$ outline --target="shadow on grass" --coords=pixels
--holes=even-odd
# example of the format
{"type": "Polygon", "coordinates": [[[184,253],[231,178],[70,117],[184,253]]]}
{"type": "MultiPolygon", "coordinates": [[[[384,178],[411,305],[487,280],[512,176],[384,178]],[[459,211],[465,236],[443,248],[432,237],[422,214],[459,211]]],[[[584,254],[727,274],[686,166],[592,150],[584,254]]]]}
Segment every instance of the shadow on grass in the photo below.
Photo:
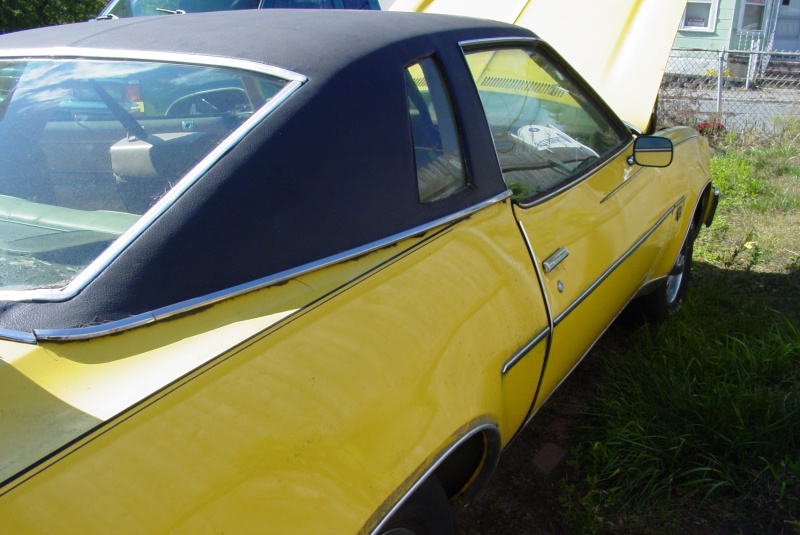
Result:
{"type": "Polygon", "coordinates": [[[757,333],[757,328],[767,328],[783,317],[794,325],[800,325],[800,270],[784,273],[775,273],[741,270],[724,269],[707,263],[697,262],[693,267],[691,286],[688,298],[691,304],[689,313],[698,315],[701,320],[723,332],[734,335],[752,335],[757,333]]]}

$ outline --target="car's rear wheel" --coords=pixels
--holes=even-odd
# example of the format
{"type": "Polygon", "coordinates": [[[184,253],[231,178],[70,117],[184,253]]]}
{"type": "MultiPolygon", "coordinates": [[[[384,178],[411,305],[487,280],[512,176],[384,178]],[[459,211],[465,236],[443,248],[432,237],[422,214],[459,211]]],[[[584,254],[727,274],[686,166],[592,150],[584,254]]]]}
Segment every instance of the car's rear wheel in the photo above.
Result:
{"type": "Polygon", "coordinates": [[[453,522],[446,494],[438,480],[434,477],[429,477],[400,508],[393,516],[381,532],[381,535],[452,535],[454,531],[453,522]]]}
{"type": "Polygon", "coordinates": [[[691,223],[684,242],[672,268],[662,284],[652,292],[638,299],[638,307],[645,319],[651,322],[660,322],[677,312],[680,308],[688,287],[693,257],[693,248],[696,235],[695,224],[691,223]]]}

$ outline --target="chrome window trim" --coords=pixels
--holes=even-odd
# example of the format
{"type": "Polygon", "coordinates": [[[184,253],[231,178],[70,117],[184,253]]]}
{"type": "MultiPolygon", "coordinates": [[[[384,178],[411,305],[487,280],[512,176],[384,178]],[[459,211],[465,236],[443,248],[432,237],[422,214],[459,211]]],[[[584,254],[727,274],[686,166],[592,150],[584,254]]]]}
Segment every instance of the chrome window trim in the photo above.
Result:
{"type": "MultiPolygon", "coordinates": [[[[170,190],[107,248],[65,286],[53,289],[9,290],[0,292],[0,300],[31,302],[57,302],[71,299],[81,291],[105,269],[136,239],[163,214],[223,156],[235,146],[267,116],[290,97],[306,80],[305,76],[269,66],[223,58],[210,58],[206,56],[190,56],[179,54],[129,54],[105,57],[97,54],[97,50],[90,50],[94,55],[90,58],[82,56],[72,56],[84,59],[107,59],[147,61],[155,61],[239,69],[286,79],[287,83],[275,96],[245,121],[180,179],[174,187],[170,190]]],[[[49,58],[54,56],[43,56],[23,55],[23,57],[49,58]]],[[[12,57],[21,57],[22,50],[16,50],[12,57]]],[[[59,56],[54,59],[71,59],[64,56],[59,56]]],[[[73,54],[79,49],[67,49],[73,54]]],[[[0,51],[0,58],[7,57],[0,51]]]]}
{"type": "Polygon", "coordinates": [[[33,333],[29,332],[18,331],[0,328],[0,340],[7,340],[11,341],[27,343],[32,344],[36,344],[36,339],[33,333]]]}
{"type": "Polygon", "coordinates": [[[459,41],[458,45],[462,50],[462,54],[466,48],[480,48],[484,46],[511,45],[542,43],[543,41],[537,37],[527,37],[516,36],[512,37],[499,37],[459,41]]]}
{"type": "Polygon", "coordinates": [[[641,129],[635,125],[623,119],[621,119],[623,123],[629,130],[633,132],[637,135],[642,135],[643,133],[641,129]]]}
{"type": "Polygon", "coordinates": [[[501,193],[472,206],[427,223],[359,247],[240,285],[116,321],[94,326],[64,329],[34,329],[32,333],[8,330],[0,330],[0,339],[31,343],[42,341],[70,341],[85,340],[116,333],[145,325],[211,305],[241,295],[292,279],[323,268],[358,257],[394,244],[417,235],[423,234],[438,227],[456,222],[490,206],[508,199],[513,194],[509,189],[501,193]]]}
{"type": "Polygon", "coordinates": [[[527,202],[521,201],[515,201],[521,208],[527,209],[548,201],[553,198],[581,184],[590,178],[596,173],[617,159],[621,153],[625,152],[633,142],[632,138],[630,142],[620,146],[618,150],[607,155],[600,165],[588,169],[581,174],[577,175],[571,180],[565,183],[559,188],[547,193],[540,197],[536,197],[527,202]]]}
{"type": "Polygon", "coordinates": [[[530,351],[536,346],[547,338],[550,334],[550,326],[546,327],[509,359],[505,362],[501,370],[501,375],[505,375],[530,351]]]}
{"type": "Polygon", "coordinates": [[[628,258],[665,222],[676,209],[681,204],[685,201],[686,197],[684,195],[680,200],[671,206],[648,231],[647,231],[620,257],[602,274],[557,317],[553,320],[556,326],[562,321],[598,287],[603,282],[628,258]]]}
{"type": "Polygon", "coordinates": [[[72,47],[52,47],[46,48],[0,49],[0,58],[9,59],[13,58],[26,59],[50,59],[59,60],[80,59],[91,60],[95,59],[116,60],[125,60],[166,63],[172,63],[233,69],[247,71],[274,76],[285,80],[303,83],[307,81],[307,77],[289,70],[263,63],[247,60],[208,55],[162,52],[72,47]]]}

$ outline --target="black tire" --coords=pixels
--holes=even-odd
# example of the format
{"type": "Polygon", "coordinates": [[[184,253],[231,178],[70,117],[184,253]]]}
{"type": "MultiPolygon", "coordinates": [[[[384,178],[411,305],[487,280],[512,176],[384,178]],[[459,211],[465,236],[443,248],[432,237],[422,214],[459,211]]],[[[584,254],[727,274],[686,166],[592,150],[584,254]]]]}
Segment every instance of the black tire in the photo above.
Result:
{"type": "Polygon", "coordinates": [[[686,293],[690,279],[693,256],[693,248],[696,235],[695,225],[692,221],[681,249],[671,270],[663,282],[652,292],[638,299],[637,307],[644,319],[650,322],[662,322],[672,315],[679,311],[686,293]]]}
{"type": "Polygon", "coordinates": [[[428,478],[398,510],[392,517],[386,526],[380,531],[381,535],[454,535],[454,527],[447,496],[438,480],[433,476],[428,478]]]}

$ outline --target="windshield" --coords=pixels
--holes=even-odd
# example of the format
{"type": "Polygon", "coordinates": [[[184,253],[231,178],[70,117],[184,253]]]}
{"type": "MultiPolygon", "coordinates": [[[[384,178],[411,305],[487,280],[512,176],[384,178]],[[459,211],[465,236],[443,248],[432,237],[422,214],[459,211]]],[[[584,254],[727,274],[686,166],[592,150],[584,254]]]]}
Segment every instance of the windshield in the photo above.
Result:
{"type": "Polygon", "coordinates": [[[97,257],[190,170],[288,83],[282,79],[221,68],[146,62],[90,60],[0,60],[0,291],[63,287],[97,257]]]}
{"type": "Polygon", "coordinates": [[[173,14],[262,8],[334,9],[380,9],[377,0],[113,0],[103,11],[100,17],[111,16],[121,18],[145,16],[163,14],[173,14]]]}

